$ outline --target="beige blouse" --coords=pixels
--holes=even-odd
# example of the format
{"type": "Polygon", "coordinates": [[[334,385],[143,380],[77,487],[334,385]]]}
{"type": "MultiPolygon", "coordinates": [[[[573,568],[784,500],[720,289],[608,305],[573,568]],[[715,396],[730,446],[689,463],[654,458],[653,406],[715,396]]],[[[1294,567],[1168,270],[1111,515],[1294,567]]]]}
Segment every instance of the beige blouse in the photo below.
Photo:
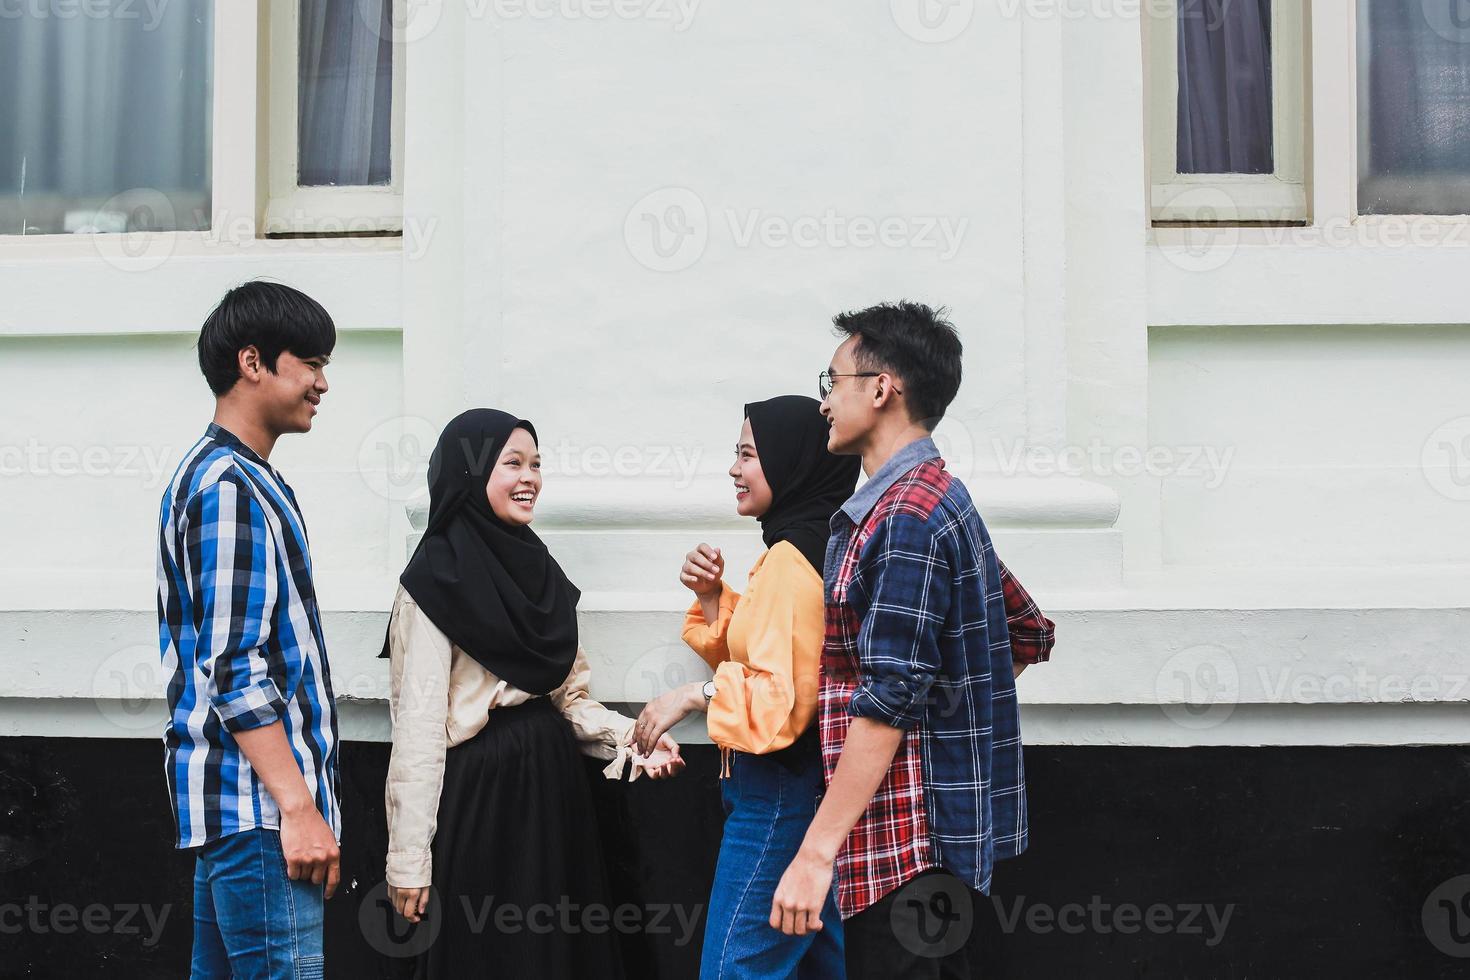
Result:
{"type": "MultiPolygon", "coordinates": [[[[484,668],[438,629],[401,586],[395,599],[390,630],[390,715],[392,723],[392,747],[385,792],[389,841],[386,874],[388,884],[402,888],[429,886],[431,882],[433,841],[447,749],[467,741],[485,727],[490,710],[521,704],[537,696],[517,689],[484,668]]],[[[612,761],[603,773],[609,778],[619,778],[630,755],[629,744],[633,720],[603,706],[589,696],[590,667],[580,646],[565,684],[547,695],[571,724],[585,754],[612,761]]],[[[635,765],[632,779],[640,773],[635,765]]]]}

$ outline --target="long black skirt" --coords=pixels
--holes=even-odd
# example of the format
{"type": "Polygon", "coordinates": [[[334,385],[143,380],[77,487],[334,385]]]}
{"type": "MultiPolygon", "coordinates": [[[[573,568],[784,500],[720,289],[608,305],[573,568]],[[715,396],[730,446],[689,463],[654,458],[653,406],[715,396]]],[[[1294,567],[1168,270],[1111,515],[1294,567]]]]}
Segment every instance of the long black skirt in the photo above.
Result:
{"type": "Polygon", "coordinates": [[[547,978],[622,978],[618,938],[612,927],[608,884],[587,775],[571,726],[547,698],[536,698],[519,706],[492,709],[486,727],[471,740],[448,750],[434,842],[432,883],[440,922],[433,942],[419,958],[417,975],[425,980],[457,980],[474,977],[547,978]]]}

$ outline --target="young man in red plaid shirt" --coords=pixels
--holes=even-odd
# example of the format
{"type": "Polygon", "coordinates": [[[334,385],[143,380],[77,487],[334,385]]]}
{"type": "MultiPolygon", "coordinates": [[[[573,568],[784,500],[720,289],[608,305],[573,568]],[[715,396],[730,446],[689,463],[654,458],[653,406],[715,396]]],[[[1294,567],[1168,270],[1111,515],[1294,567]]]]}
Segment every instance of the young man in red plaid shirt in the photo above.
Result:
{"type": "Polygon", "coordinates": [[[962,346],[954,327],[926,305],[899,302],[841,315],[833,321],[845,338],[821,378],[822,410],[830,422],[829,451],[862,456],[867,481],[833,518],[824,574],[826,625],[819,702],[827,791],[806,838],[775,892],[770,924],[792,935],[821,928],[820,911],[835,878],[850,977],[969,977],[965,945],[973,922],[975,893],[988,893],[994,862],[1023,852],[1028,841],[1024,772],[1015,679],[1027,663],[1048,659],[1054,628],[995,556],[988,533],[963,484],[948,472],[930,435],[960,387],[962,346]]]}

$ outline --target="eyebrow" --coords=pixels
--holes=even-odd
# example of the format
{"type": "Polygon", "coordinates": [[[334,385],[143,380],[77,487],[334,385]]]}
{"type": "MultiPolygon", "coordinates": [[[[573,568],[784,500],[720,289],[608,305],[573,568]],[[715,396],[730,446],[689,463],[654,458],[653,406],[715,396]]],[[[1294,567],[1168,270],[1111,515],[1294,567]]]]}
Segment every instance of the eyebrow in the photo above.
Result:
{"type": "MultiPolygon", "coordinates": [[[[501,459],[503,460],[507,459],[511,456],[523,456],[524,454],[522,450],[511,448],[506,450],[501,459]]],[[[541,460],[541,454],[537,452],[532,454],[532,459],[537,460],[541,460]]]]}
{"type": "Polygon", "coordinates": [[[755,445],[751,442],[739,442],[736,446],[736,450],[739,451],[744,449],[748,449],[753,452],[755,451],[755,445]]]}

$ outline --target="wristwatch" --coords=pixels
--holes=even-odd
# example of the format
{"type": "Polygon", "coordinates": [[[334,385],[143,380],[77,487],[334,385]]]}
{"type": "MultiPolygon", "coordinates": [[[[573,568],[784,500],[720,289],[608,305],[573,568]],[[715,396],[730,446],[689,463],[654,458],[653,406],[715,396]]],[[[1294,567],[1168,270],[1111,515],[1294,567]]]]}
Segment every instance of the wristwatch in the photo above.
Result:
{"type": "Polygon", "coordinates": [[[702,686],[702,692],[707,706],[710,703],[716,692],[716,686],[713,680],[708,680],[702,686]]]}

